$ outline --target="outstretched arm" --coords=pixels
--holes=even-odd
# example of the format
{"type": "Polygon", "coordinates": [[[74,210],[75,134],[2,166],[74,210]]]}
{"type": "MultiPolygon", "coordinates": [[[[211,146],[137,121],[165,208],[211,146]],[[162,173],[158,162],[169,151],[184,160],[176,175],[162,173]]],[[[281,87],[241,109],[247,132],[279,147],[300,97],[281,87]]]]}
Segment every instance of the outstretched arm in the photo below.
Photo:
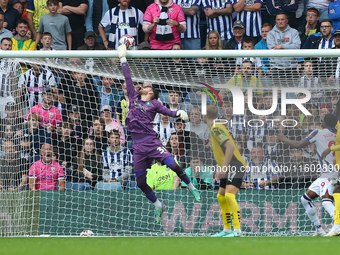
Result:
{"type": "Polygon", "coordinates": [[[281,133],[279,135],[278,133],[278,138],[283,142],[284,142],[290,146],[294,148],[303,148],[308,146],[310,144],[305,140],[303,139],[299,141],[293,140],[288,139],[286,136],[281,133]]]}
{"type": "Polygon", "coordinates": [[[124,76],[127,87],[127,93],[130,100],[138,94],[135,89],[131,78],[131,74],[127,63],[126,56],[127,51],[126,49],[126,45],[123,44],[119,46],[117,50],[118,52],[118,56],[120,59],[124,76]]]}

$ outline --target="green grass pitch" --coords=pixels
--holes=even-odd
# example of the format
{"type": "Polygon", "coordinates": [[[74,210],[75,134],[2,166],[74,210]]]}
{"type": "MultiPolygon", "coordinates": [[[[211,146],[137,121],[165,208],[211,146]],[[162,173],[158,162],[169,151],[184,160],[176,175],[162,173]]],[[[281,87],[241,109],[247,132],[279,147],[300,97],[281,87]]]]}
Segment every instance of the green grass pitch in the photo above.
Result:
{"type": "Polygon", "coordinates": [[[273,255],[292,255],[297,254],[301,255],[328,254],[337,254],[340,246],[340,237],[334,237],[330,238],[322,237],[251,237],[229,238],[191,237],[100,237],[81,237],[77,238],[73,237],[48,237],[46,238],[0,238],[0,254],[3,255],[62,255],[66,254],[71,255],[99,255],[112,254],[116,255],[123,254],[127,255],[131,254],[136,255],[153,255],[157,254],[166,255],[184,255],[188,254],[192,255],[201,254],[212,255],[225,254],[238,255],[245,254],[250,255],[259,254],[264,255],[268,254],[273,255]]]}

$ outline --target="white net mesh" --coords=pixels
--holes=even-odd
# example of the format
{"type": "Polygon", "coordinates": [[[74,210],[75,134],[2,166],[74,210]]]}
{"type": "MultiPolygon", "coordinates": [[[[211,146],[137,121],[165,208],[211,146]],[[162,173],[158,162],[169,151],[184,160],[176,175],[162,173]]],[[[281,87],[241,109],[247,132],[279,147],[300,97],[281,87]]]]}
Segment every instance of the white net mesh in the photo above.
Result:
{"type": "MultiPolygon", "coordinates": [[[[300,202],[300,198],[312,182],[321,174],[311,169],[320,164],[313,145],[300,149],[294,149],[278,139],[278,134],[283,133],[291,140],[300,140],[321,127],[325,114],[335,113],[335,104],[339,98],[337,58],[316,57],[303,60],[277,59],[288,68],[284,70],[270,68],[270,58],[222,58],[218,55],[206,58],[128,58],[132,79],[136,84],[151,83],[159,92],[159,99],[172,110],[182,109],[189,113],[189,122],[185,123],[159,115],[155,118],[154,129],[164,145],[184,169],[195,186],[202,190],[202,204],[195,203],[184,182],[177,185],[176,175],[164,166],[153,165],[148,174],[148,184],[154,189],[157,196],[168,207],[160,225],[154,224],[154,207],[136,186],[131,136],[126,129],[125,120],[128,110],[128,101],[123,91],[124,77],[118,58],[61,58],[1,59],[1,118],[0,189],[0,236],[46,235],[77,235],[88,228],[98,235],[140,236],[159,235],[210,235],[221,230],[223,224],[216,196],[218,185],[211,170],[216,166],[211,149],[209,130],[202,120],[202,94],[207,92],[207,104],[217,104],[219,111],[219,119],[223,119],[248,165],[276,165],[290,170],[278,173],[246,174],[242,188],[237,197],[240,206],[242,230],[247,235],[306,235],[314,229],[300,202]],[[278,105],[271,114],[253,114],[246,102],[244,114],[233,115],[233,102],[235,107],[235,93],[223,88],[225,83],[243,89],[245,99],[251,97],[245,90],[253,86],[253,107],[258,110],[269,110],[276,95],[271,88],[278,87],[278,105]],[[53,166],[52,173],[39,172],[43,167],[39,166],[33,172],[32,165],[41,158],[42,146],[46,143],[52,144],[54,160],[62,167],[53,166]],[[281,88],[295,88],[285,94],[288,99],[304,98],[307,89],[311,94],[311,99],[302,104],[312,115],[305,115],[297,105],[287,104],[287,116],[282,116],[282,99],[281,88]],[[62,181],[65,176],[67,191],[48,191],[63,187],[62,181]],[[204,84],[212,86],[218,92],[223,104],[210,88],[204,84]],[[30,184],[41,191],[30,191],[30,184]],[[51,92],[45,88],[52,88],[51,99],[47,95],[51,92]],[[193,171],[197,164],[200,171],[193,171]],[[260,181],[267,181],[264,186],[260,181]]],[[[315,205],[325,231],[329,228],[332,221],[331,217],[321,209],[321,201],[316,201],[315,205]]]]}

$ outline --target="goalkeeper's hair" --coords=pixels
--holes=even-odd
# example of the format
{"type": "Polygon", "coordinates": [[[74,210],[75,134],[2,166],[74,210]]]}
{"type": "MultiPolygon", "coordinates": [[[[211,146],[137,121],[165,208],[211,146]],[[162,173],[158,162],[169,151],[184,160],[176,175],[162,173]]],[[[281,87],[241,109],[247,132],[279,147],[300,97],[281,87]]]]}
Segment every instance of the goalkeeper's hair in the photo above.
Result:
{"type": "Polygon", "coordinates": [[[156,88],[152,87],[153,94],[152,99],[154,99],[158,100],[159,96],[159,92],[156,88]]]}
{"type": "Polygon", "coordinates": [[[214,105],[208,105],[207,108],[207,115],[206,115],[208,119],[216,119],[218,114],[218,110],[216,106],[214,105]]]}

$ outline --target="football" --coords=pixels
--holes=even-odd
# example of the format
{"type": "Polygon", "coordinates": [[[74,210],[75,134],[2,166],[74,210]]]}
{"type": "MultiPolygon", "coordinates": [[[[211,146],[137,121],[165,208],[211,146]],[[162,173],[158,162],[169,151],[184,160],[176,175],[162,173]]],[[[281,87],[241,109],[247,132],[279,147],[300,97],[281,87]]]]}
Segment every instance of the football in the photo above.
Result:
{"type": "Polygon", "coordinates": [[[119,45],[124,44],[126,45],[127,50],[132,50],[134,48],[135,44],[135,38],[129,35],[123,35],[119,40],[119,45]]]}
{"type": "Polygon", "coordinates": [[[94,236],[94,233],[90,230],[85,230],[81,232],[80,236],[85,237],[90,237],[94,236]]]}

